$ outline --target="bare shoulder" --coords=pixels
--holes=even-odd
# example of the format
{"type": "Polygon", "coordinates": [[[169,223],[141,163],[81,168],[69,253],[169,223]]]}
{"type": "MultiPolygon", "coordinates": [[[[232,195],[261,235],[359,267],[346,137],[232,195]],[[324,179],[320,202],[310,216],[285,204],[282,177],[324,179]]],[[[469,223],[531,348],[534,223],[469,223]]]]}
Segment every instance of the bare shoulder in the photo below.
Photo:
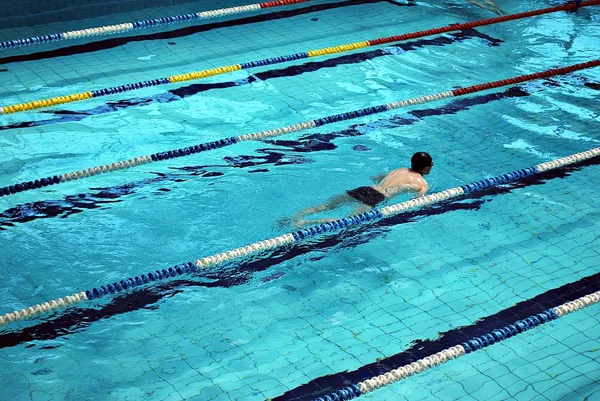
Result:
{"type": "Polygon", "coordinates": [[[421,176],[420,175],[419,180],[420,186],[419,191],[421,194],[425,194],[429,189],[429,185],[427,181],[421,176]]]}
{"type": "Polygon", "coordinates": [[[396,169],[389,172],[388,175],[400,175],[410,174],[412,173],[410,169],[406,168],[398,168],[400,169],[396,169]]]}

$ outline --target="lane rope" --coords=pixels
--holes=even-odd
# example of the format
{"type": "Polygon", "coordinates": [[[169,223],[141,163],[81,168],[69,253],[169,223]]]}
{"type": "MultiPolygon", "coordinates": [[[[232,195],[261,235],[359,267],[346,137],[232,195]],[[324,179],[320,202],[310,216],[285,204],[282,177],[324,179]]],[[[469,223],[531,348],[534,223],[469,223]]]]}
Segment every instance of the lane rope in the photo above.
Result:
{"type": "Polygon", "coordinates": [[[414,209],[424,207],[487,188],[517,181],[523,178],[600,156],[600,147],[526,168],[488,178],[458,187],[449,189],[370,211],[314,226],[230,250],[164,269],[150,272],[70,295],[8,313],[0,316],[0,326],[58,310],[76,304],[107,296],[111,296],[131,288],[194,272],[262,252],[269,251],[302,241],[307,238],[323,234],[342,230],[348,227],[368,224],[372,222],[414,209]]]}
{"type": "Polygon", "coordinates": [[[500,328],[492,330],[485,334],[474,337],[460,344],[453,346],[411,363],[391,370],[374,377],[332,392],[322,397],[318,397],[313,401],[350,400],[378,389],[389,385],[449,361],[495,344],[576,311],[590,306],[600,302],[600,290],[566,303],[500,328]]]}
{"type": "Polygon", "coordinates": [[[177,149],[160,152],[149,155],[135,157],[127,160],[105,164],[72,172],[18,183],[0,188],[0,197],[80,179],[91,176],[125,169],[144,164],[182,157],[235,144],[242,141],[258,141],[278,136],[306,130],[341,121],[354,119],[366,116],[390,111],[398,108],[407,107],[453,97],[463,96],[468,94],[515,84],[533,80],[571,73],[580,70],[600,66],[600,59],[569,66],[515,77],[498,81],[489,82],[424,96],[342,113],[274,129],[214,141],[177,149]]]}
{"type": "Polygon", "coordinates": [[[300,3],[309,2],[314,0],[280,0],[219,9],[187,14],[144,20],[77,30],[58,33],[4,41],[0,42],[0,50],[35,45],[39,44],[59,41],[76,39],[85,37],[111,35],[136,30],[160,26],[215,18],[237,14],[252,12],[268,8],[287,6],[300,3]]]}
{"type": "MultiPolygon", "coordinates": [[[[570,3],[564,5],[493,18],[474,21],[465,23],[453,24],[442,27],[394,36],[358,42],[304,52],[244,63],[225,66],[139,82],[56,97],[11,105],[0,108],[0,114],[7,114],[43,108],[95,98],[144,88],[200,79],[242,70],[287,62],[314,57],[351,51],[372,46],[402,41],[472,28],[562,11],[575,10],[575,3],[570,3]]],[[[600,0],[590,0],[582,3],[580,7],[599,5],[600,0]]]]}

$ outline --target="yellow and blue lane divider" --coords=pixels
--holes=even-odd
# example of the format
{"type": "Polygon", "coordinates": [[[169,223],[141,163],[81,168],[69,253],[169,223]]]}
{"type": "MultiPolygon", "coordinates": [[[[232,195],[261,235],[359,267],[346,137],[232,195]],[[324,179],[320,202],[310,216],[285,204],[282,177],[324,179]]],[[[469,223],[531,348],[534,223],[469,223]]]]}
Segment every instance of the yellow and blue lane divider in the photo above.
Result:
{"type": "MultiPolygon", "coordinates": [[[[575,4],[570,3],[564,5],[521,13],[457,24],[394,36],[358,42],[315,50],[276,57],[255,61],[182,74],[113,87],[39,100],[0,107],[0,114],[8,114],[37,109],[120,93],[136,90],[142,88],[169,84],[205,78],[251,68],[276,64],[314,57],[350,51],[373,46],[468,29],[513,20],[561,11],[575,10],[575,4]]],[[[580,7],[599,5],[600,0],[590,0],[582,3],[580,7]]]]}
{"type": "Polygon", "coordinates": [[[600,302],[600,291],[583,296],[573,301],[562,304],[500,328],[495,329],[482,335],[476,336],[462,343],[448,348],[406,365],[401,366],[371,378],[334,391],[322,397],[318,397],[313,401],[334,401],[349,400],[359,397],[375,390],[394,383],[449,361],[492,345],[559,318],[568,314],[600,302]]]}
{"type": "Polygon", "coordinates": [[[389,111],[399,108],[407,107],[448,98],[455,97],[523,82],[565,74],[584,69],[600,66],[600,59],[574,65],[487,83],[458,88],[453,90],[385,104],[324,117],[284,127],[219,140],[133,158],[126,160],[44,178],[22,182],[0,188],[0,197],[7,196],[29,190],[45,187],[96,175],[129,168],[144,164],[182,157],[235,144],[242,141],[260,140],[301,131],[337,122],[389,111]]]}
{"type": "Polygon", "coordinates": [[[550,170],[577,163],[600,156],[600,147],[526,168],[488,178],[458,187],[431,194],[348,217],[302,229],[297,231],[198,259],[194,261],[124,279],[110,284],[104,285],[12,312],[0,316],[0,326],[64,308],[76,304],[107,296],[113,295],[131,288],[187,274],[262,252],[279,248],[319,235],[342,230],[348,227],[366,224],[402,213],[412,209],[424,207],[491,187],[518,181],[526,177],[534,175],[550,170]]]}
{"type": "Polygon", "coordinates": [[[74,39],[85,37],[109,35],[131,31],[146,28],[215,18],[237,14],[256,11],[268,8],[285,6],[313,1],[314,0],[280,0],[276,1],[265,2],[192,13],[166,17],[131,22],[64,32],[54,34],[35,36],[26,38],[4,41],[0,42],[0,50],[34,45],[51,42],[74,39]]]}

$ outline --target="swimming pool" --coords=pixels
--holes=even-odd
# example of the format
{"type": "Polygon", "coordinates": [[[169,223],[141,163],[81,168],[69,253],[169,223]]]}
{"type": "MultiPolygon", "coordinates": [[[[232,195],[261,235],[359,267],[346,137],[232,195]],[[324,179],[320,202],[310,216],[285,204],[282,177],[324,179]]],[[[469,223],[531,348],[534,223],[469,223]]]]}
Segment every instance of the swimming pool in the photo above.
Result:
{"type": "MultiPolygon", "coordinates": [[[[373,222],[310,238],[193,273],[151,283],[37,317],[0,326],[1,399],[310,400],[530,316],[600,289],[598,262],[598,157],[373,222]]],[[[1,314],[298,230],[277,222],[352,187],[364,185],[375,175],[406,164],[414,150],[431,152],[436,165],[428,179],[434,193],[597,147],[599,68],[591,69],[334,123],[265,140],[252,141],[0,197],[1,314]]],[[[573,13],[560,12],[468,30],[234,72],[211,78],[148,88],[53,107],[1,115],[0,187],[135,157],[285,126],[368,107],[594,60],[600,35],[596,5],[573,13]]],[[[156,28],[118,35],[4,50],[0,62],[3,106],[389,36],[495,16],[475,7],[447,2],[317,1],[194,24],[156,28]]],[[[364,395],[363,399],[489,399],[600,399],[598,304],[435,368],[364,395]]],[[[197,3],[0,32],[1,40],[198,11],[197,3]]],[[[549,2],[528,0],[502,5],[509,14],[552,6],[549,2]]],[[[245,4],[228,1],[223,7],[245,4]]]]}

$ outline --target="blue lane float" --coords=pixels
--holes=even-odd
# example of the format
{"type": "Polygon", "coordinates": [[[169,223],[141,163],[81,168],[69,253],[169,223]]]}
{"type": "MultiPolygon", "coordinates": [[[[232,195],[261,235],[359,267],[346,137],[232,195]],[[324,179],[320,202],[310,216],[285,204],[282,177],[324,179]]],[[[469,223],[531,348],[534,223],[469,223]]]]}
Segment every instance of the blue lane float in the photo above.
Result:
{"type": "Polygon", "coordinates": [[[157,281],[160,281],[197,271],[198,267],[191,262],[187,262],[167,269],[159,270],[138,276],[125,279],[105,286],[95,287],[85,292],[87,299],[91,300],[105,296],[115,294],[129,289],[135,287],[157,281]]]}
{"type": "MultiPolygon", "coordinates": [[[[132,288],[183,275],[262,252],[279,248],[316,236],[338,231],[356,225],[366,224],[413,209],[431,205],[453,198],[485,189],[494,186],[511,183],[536,174],[600,156],[600,147],[526,168],[484,179],[475,182],[377,209],[306,228],[290,233],[244,246],[164,269],[129,278],[40,304],[5,314],[0,317],[0,325],[33,317],[40,314],[53,311],[74,304],[112,295],[132,288]]],[[[467,342],[465,350],[490,342],[495,337],[478,338],[472,343],[467,342]]],[[[547,316],[538,316],[534,319],[517,325],[517,331],[524,324],[537,324],[538,320],[543,322],[547,316]]],[[[183,156],[189,149],[184,149],[178,152],[159,156],[168,158],[183,156]]],[[[214,146],[225,146],[226,140],[214,142],[214,146]]]]}
{"type": "Polygon", "coordinates": [[[136,30],[166,25],[182,23],[215,18],[237,14],[258,11],[262,9],[292,5],[312,1],[310,0],[281,0],[277,1],[264,2],[199,12],[157,18],[117,24],[64,32],[47,35],[42,35],[25,38],[3,41],[0,42],[0,49],[8,49],[65,40],[104,35],[111,35],[136,30]]]}
{"type": "MultiPolygon", "coordinates": [[[[51,184],[57,184],[96,175],[120,170],[176,157],[186,156],[201,151],[219,148],[231,145],[241,141],[260,140],[302,131],[332,123],[353,119],[402,108],[491,89],[537,79],[541,79],[589,68],[600,66],[600,60],[593,60],[587,62],[560,68],[457,89],[379,105],[316,119],[270,130],[229,138],[179,149],[172,150],[136,157],[126,160],[88,168],[51,177],[51,184]]],[[[150,85],[160,85],[170,82],[181,82],[244,69],[242,65],[237,64],[229,66],[148,81],[93,91],[89,91],[20,105],[7,106],[0,108],[0,114],[45,107],[49,104],[60,104],[102,96],[113,93],[126,91],[150,85]]],[[[30,182],[20,183],[0,189],[0,196],[11,195],[22,191],[39,188],[30,182]]],[[[356,44],[325,49],[322,51],[331,52],[347,51],[355,46],[366,46],[364,41],[356,44]]],[[[285,58],[263,59],[266,64],[271,63],[283,62],[285,58]]],[[[321,51],[312,51],[307,53],[308,57],[321,55],[321,51]]]]}
{"type": "Polygon", "coordinates": [[[336,390],[324,396],[316,398],[312,401],[350,400],[429,369],[453,359],[472,353],[500,342],[559,318],[569,313],[582,309],[600,302],[600,290],[574,300],[539,313],[500,328],[494,329],[487,333],[473,337],[464,342],[408,364],[388,371],[384,373],[342,389],[336,390]]]}

